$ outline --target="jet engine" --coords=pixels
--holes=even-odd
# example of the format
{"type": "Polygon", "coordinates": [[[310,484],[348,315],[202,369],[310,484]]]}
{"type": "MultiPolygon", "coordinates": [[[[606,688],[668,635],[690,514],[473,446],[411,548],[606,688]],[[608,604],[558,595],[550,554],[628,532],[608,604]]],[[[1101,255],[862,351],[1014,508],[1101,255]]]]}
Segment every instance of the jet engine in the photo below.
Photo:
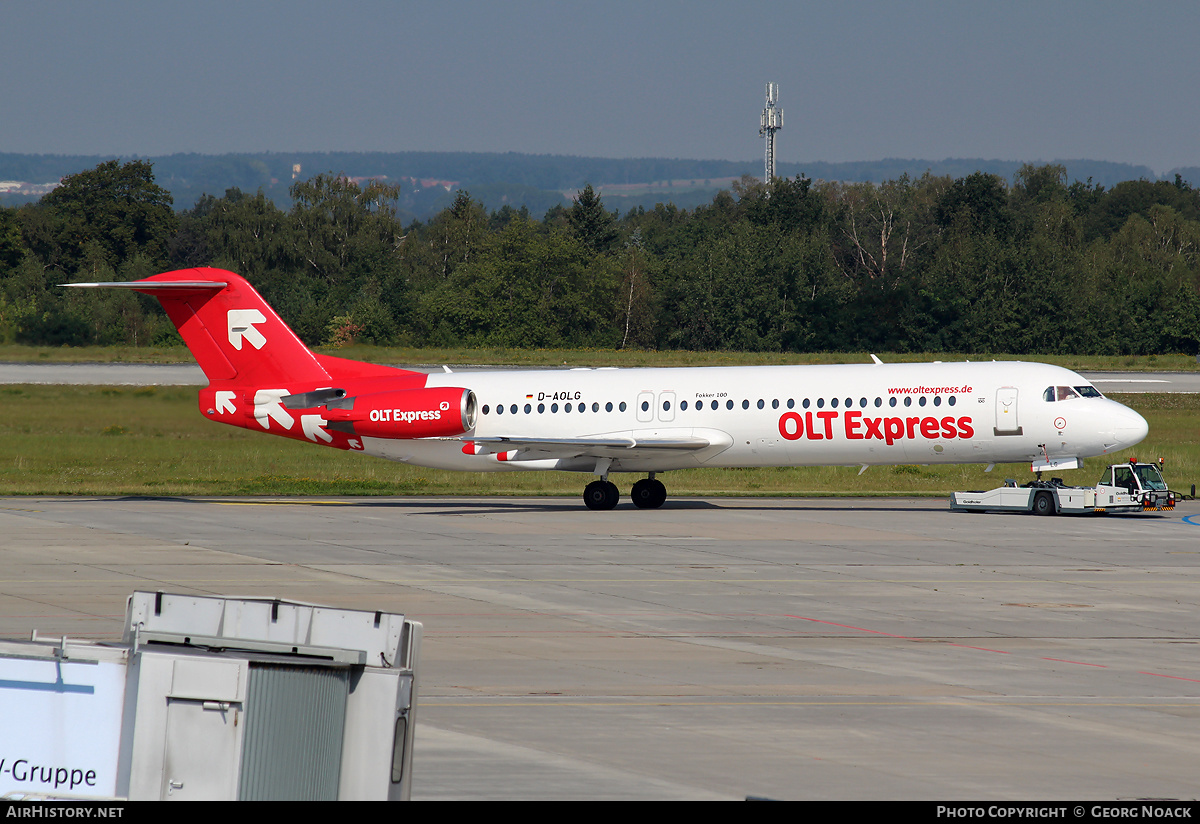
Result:
{"type": "Polygon", "coordinates": [[[323,399],[324,415],[329,429],[359,436],[393,439],[408,439],[430,437],[454,437],[475,427],[477,404],[475,394],[465,388],[440,387],[390,391],[347,397],[323,399]]]}

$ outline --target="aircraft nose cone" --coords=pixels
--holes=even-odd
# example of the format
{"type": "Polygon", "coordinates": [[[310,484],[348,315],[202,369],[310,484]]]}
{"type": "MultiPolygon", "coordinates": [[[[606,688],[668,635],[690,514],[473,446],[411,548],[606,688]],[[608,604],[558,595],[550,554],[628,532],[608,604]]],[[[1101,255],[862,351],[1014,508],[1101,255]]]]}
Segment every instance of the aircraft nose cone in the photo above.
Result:
{"type": "Polygon", "coordinates": [[[1122,406],[1119,411],[1114,417],[1114,435],[1123,448],[1137,444],[1146,438],[1148,434],[1148,424],[1144,417],[1132,409],[1122,406]]]}

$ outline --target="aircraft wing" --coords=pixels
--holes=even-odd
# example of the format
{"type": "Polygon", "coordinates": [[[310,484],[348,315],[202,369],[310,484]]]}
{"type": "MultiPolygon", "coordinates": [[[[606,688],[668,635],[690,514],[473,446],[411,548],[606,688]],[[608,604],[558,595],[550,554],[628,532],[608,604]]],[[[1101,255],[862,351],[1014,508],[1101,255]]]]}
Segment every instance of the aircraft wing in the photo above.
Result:
{"type": "Polygon", "coordinates": [[[466,445],[463,452],[472,447],[474,454],[516,453],[506,459],[513,461],[587,457],[617,459],[647,458],[698,452],[716,447],[718,452],[732,443],[726,433],[711,431],[699,432],[685,431],[681,432],[627,432],[575,438],[546,438],[511,436],[477,437],[462,437],[466,445]]]}

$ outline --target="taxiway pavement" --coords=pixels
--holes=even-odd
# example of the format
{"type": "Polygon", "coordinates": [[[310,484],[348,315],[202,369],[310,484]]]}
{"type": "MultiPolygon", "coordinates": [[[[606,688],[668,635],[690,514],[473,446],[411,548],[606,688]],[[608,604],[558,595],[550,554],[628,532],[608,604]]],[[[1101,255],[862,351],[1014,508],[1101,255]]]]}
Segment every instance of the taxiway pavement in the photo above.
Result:
{"type": "Polygon", "coordinates": [[[296,499],[88,499],[0,498],[0,638],[57,635],[118,639],[126,596],[135,589],[264,596],[403,613],[425,623],[412,794],[420,799],[702,799],[759,796],[788,799],[1041,799],[1196,798],[1200,757],[1200,505],[1189,501],[1174,513],[1120,517],[1045,517],[952,513],[943,499],[672,499],[660,510],[587,511],[574,499],[496,498],[296,499]]]}

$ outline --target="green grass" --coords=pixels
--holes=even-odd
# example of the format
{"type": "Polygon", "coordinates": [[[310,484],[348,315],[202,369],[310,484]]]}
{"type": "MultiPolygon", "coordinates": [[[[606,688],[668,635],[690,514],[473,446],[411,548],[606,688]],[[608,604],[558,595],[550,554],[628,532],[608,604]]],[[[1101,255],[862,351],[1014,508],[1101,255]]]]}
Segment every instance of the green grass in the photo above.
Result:
{"type": "MultiPolygon", "coordinates": [[[[701,366],[842,363],[870,363],[869,353],[811,353],[705,352],[589,349],[578,350],[485,348],[481,349],[351,346],[343,348],[318,347],[317,351],[351,359],[396,365],[457,365],[484,364],[538,367],[561,366],[701,366]]],[[[912,362],[977,360],[1020,360],[1050,363],[1077,370],[1112,371],[1199,371],[1200,365],[1194,356],[1178,354],[1140,356],[1042,355],[1014,355],[999,353],[880,353],[879,357],[886,362],[912,362]]],[[[182,345],[171,347],[39,347],[3,343],[0,347],[0,362],[76,362],[193,363],[191,355],[182,345]]]]}
{"type": "MultiPolygon", "coordinates": [[[[461,473],[414,467],[212,423],[198,413],[195,389],[151,387],[0,386],[0,495],[433,495],[578,495],[590,476],[572,473],[536,472],[461,473]]],[[[982,489],[1000,485],[1005,477],[1029,478],[1028,464],[1003,465],[986,475],[981,465],[871,467],[861,477],[853,467],[818,467],[691,470],[667,473],[664,478],[671,495],[943,495],[957,489],[982,489]]],[[[1150,423],[1150,438],[1133,451],[1142,460],[1166,459],[1166,475],[1173,488],[1183,490],[1200,479],[1200,395],[1137,394],[1115,397],[1145,415],[1150,423]]],[[[1103,459],[1090,459],[1086,469],[1060,473],[1069,484],[1092,484],[1098,479],[1102,465],[1130,458],[1129,451],[1103,459]]],[[[636,476],[613,476],[624,492],[636,476]]]]}
{"type": "Polygon", "coordinates": [[[106,346],[72,347],[31,346],[18,344],[0,344],[0,362],[19,363],[195,363],[194,359],[181,341],[178,346],[166,347],[128,347],[106,346]]]}

